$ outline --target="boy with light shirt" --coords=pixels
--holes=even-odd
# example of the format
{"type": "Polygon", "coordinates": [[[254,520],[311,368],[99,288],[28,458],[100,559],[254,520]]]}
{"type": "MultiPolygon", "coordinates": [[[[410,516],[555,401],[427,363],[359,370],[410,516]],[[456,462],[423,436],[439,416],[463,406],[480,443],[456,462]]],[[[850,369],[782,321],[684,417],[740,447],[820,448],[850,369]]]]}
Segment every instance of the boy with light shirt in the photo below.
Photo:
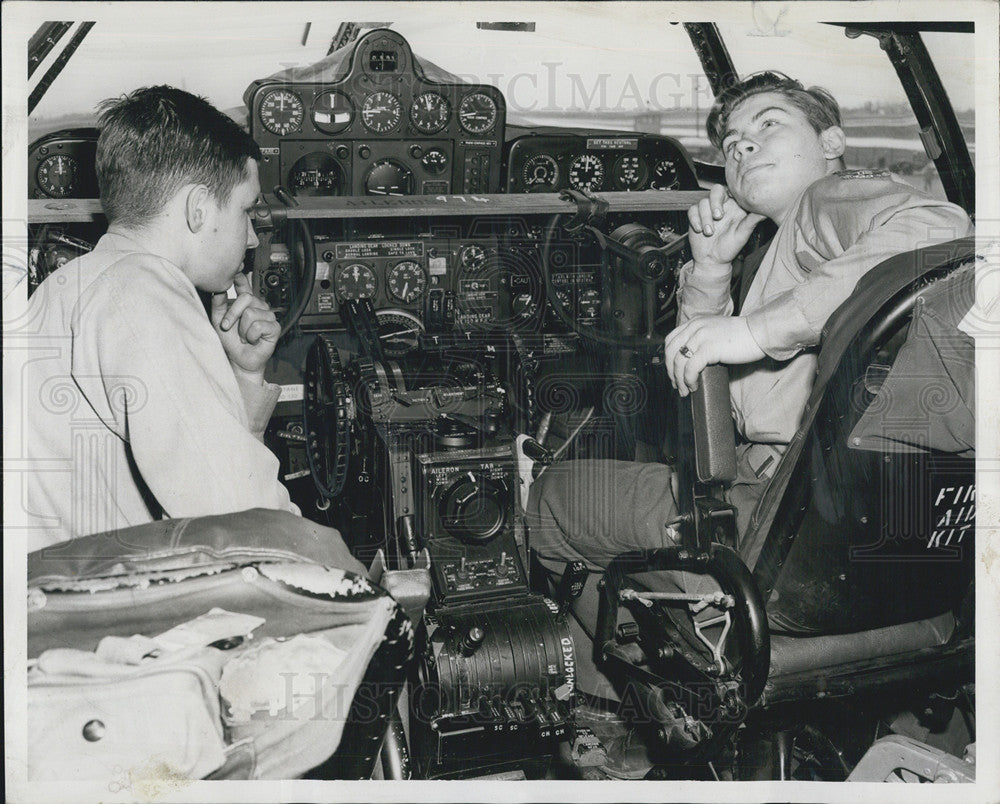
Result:
{"type": "MultiPolygon", "coordinates": [[[[961,207],[929,197],[886,171],[842,171],[845,138],[836,101],[822,88],[808,88],[780,73],[766,72],[748,78],[719,95],[706,122],[710,140],[723,151],[727,185],[713,185],[708,196],[688,210],[692,259],[680,272],[678,325],[665,339],[665,363],[671,383],[683,397],[697,388],[701,371],[710,364],[730,365],[731,404],[739,440],[737,477],[726,496],[737,509],[737,528],[741,535],[780,458],[799,425],[813,382],[822,327],[833,312],[850,296],[859,278],[889,257],[930,244],[971,235],[972,225],[961,207]],[[744,262],[744,296],[738,316],[731,294],[733,262],[758,224],[767,217],[779,227],[765,251],[758,251],[744,262]],[[745,274],[757,266],[750,282],[745,274]]],[[[534,547],[543,557],[584,561],[598,569],[622,552],[673,545],[669,525],[678,515],[672,473],[666,465],[608,461],[578,461],[552,466],[530,486],[525,514],[534,547]]],[[[522,464],[521,478],[531,476],[522,464]]]]}
{"type": "Polygon", "coordinates": [[[250,221],[259,192],[259,148],[246,131],[202,99],[173,87],[144,88],[104,104],[97,150],[97,174],[109,229],[92,251],[60,268],[45,280],[30,300],[28,315],[37,356],[24,368],[27,510],[38,522],[29,522],[29,551],[88,534],[143,524],[158,519],[220,514],[260,507],[299,513],[278,478],[278,460],[260,440],[281,389],[264,381],[263,370],[277,343],[280,327],[269,307],[254,295],[242,268],[246,250],[258,244],[250,221]],[[212,293],[208,316],[198,292],[212,293]]]}

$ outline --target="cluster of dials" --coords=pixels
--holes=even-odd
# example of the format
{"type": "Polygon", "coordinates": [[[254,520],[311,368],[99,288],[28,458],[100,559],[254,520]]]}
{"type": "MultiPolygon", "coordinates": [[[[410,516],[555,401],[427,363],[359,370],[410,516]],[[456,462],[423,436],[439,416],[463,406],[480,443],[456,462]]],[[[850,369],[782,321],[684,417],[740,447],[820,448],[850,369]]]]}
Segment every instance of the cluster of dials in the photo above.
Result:
{"type": "MultiPolygon", "coordinates": [[[[339,161],[332,154],[322,151],[314,151],[303,156],[295,162],[289,172],[288,184],[292,193],[298,196],[336,196],[345,193],[345,177],[339,161]]],[[[414,180],[412,171],[398,160],[388,157],[375,161],[368,169],[364,178],[364,187],[366,195],[382,195],[402,196],[414,194],[414,180]]],[[[439,147],[432,147],[425,150],[415,144],[410,150],[410,155],[418,159],[424,170],[433,177],[444,172],[450,165],[449,155],[439,147]]],[[[351,153],[345,144],[338,148],[337,156],[343,161],[351,153]]],[[[360,152],[364,157],[366,148],[361,147],[360,152]]]]}
{"type": "MultiPolygon", "coordinates": [[[[372,92],[365,97],[358,110],[349,95],[339,90],[328,90],[316,95],[309,111],[311,123],[317,131],[331,135],[339,134],[347,130],[358,116],[365,129],[375,134],[387,134],[397,130],[403,119],[403,103],[396,94],[383,90],[372,92]]],[[[297,92],[287,88],[278,88],[265,93],[259,107],[259,118],[265,129],[279,137],[301,132],[306,113],[305,101],[297,92]]],[[[408,118],[414,129],[421,134],[432,135],[444,130],[453,119],[452,103],[440,93],[427,91],[416,96],[409,105],[408,118]]],[[[462,130],[471,135],[481,135],[491,130],[498,120],[497,102],[484,92],[472,92],[462,97],[457,110],[457,119],[462,130]]]]}
{"type": "MultiPolygon", "coordinates": [[[[408,305],[416,304],[425,294],[428,283],[427,273],[421,264],[413,260],[403,260],[385,268],[385,294],[390,300],[408,305]]],[[[375,298],[379,287],[378,276],[374,265],[360,261],[337,266],[333,274],[333,289],[339,299],[345,301],[375,298]]],[[[469,244],[462,247],[459,252],[459,262],[464,271],[475,272],[482,268],[487,260],[487,252],[481,245],[469,244]]]]}
{"type": "MultiPolygon", "coordinates": [[[[572,158],[566,167],[566,184],[575,189],[588,191],[609,190],[629,191],[647,189],[669,190],[677,188],[680,183],[675,161],[663,157],[650,166],[646,159],[634,153],[621,154],[616,157],[604,157],[595,153],[583,153],[572,158]]],[[[551,190],[559,187],[562,174],[559,160],[548,154],[536,154],[525,161],[521,178],[526,191],[545,189],[551,190]]]]}

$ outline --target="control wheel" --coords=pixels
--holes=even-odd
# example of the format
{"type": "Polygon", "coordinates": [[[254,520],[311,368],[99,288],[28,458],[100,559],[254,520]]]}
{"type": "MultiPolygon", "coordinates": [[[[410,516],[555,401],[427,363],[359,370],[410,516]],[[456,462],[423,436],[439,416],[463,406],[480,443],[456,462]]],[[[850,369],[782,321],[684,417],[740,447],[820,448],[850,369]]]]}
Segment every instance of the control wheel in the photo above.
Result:
{"type": "Polygon", "coordinates": [[[502,483],[475,473],[469,472],[457,479],[440,497],[439,514],[444,529],[450,534],[465,542],[481,544],[487,543],[500,532],[506,523],[507,515],[504,504],[508,492],[502,483]]]}
{"type": "Polygon", "coordinates": [[[353,404],[349,387],[344,375],[336,345],[326,335],[318,334],[308,353],[304,377],[303,421],[307,442],[307,459],[316,489],[323,499],[329,500],[340,495],[346,480],[350,453],[353,404]]]}

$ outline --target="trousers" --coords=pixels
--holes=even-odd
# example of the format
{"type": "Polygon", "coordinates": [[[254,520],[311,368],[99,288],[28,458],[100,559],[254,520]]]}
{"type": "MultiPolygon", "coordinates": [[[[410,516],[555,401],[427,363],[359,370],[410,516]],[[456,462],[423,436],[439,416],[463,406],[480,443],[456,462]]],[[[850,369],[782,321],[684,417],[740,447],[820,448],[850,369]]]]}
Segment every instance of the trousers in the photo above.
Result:
{"type": "MultiPolygon", "coordinates": [[[[670,525],[679,514],[673,486],[673,470],[665,464],[606,460],[577,460],[553,465],[540,475],[530,487],[525,517],[532,548],[543,558],[564,561],[582,561],[593,571],[603,570],[612,559],[624,552],[674,546],[670,525]]],[[[737,449],[737,478],[726,491],[726,498],[736,509],[737,533],[744,536],[751,516],[784,449],[783,445],[742,444],[737,449]]]]}

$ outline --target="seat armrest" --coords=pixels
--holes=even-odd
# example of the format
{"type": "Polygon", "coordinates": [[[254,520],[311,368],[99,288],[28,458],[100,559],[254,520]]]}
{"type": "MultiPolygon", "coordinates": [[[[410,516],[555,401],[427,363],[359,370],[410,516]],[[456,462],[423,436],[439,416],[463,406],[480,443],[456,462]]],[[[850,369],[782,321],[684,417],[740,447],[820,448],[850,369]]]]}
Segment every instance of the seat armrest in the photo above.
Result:
{"type": "Polygon", "coordinates": [[[691,408],[692,412],[696,475],[700,483],[729,483],[737,478],[735,437],[731,411],[728,368],[723,365],[707,366],[702,372],[698,389],[691,394],[691,408]]]}

